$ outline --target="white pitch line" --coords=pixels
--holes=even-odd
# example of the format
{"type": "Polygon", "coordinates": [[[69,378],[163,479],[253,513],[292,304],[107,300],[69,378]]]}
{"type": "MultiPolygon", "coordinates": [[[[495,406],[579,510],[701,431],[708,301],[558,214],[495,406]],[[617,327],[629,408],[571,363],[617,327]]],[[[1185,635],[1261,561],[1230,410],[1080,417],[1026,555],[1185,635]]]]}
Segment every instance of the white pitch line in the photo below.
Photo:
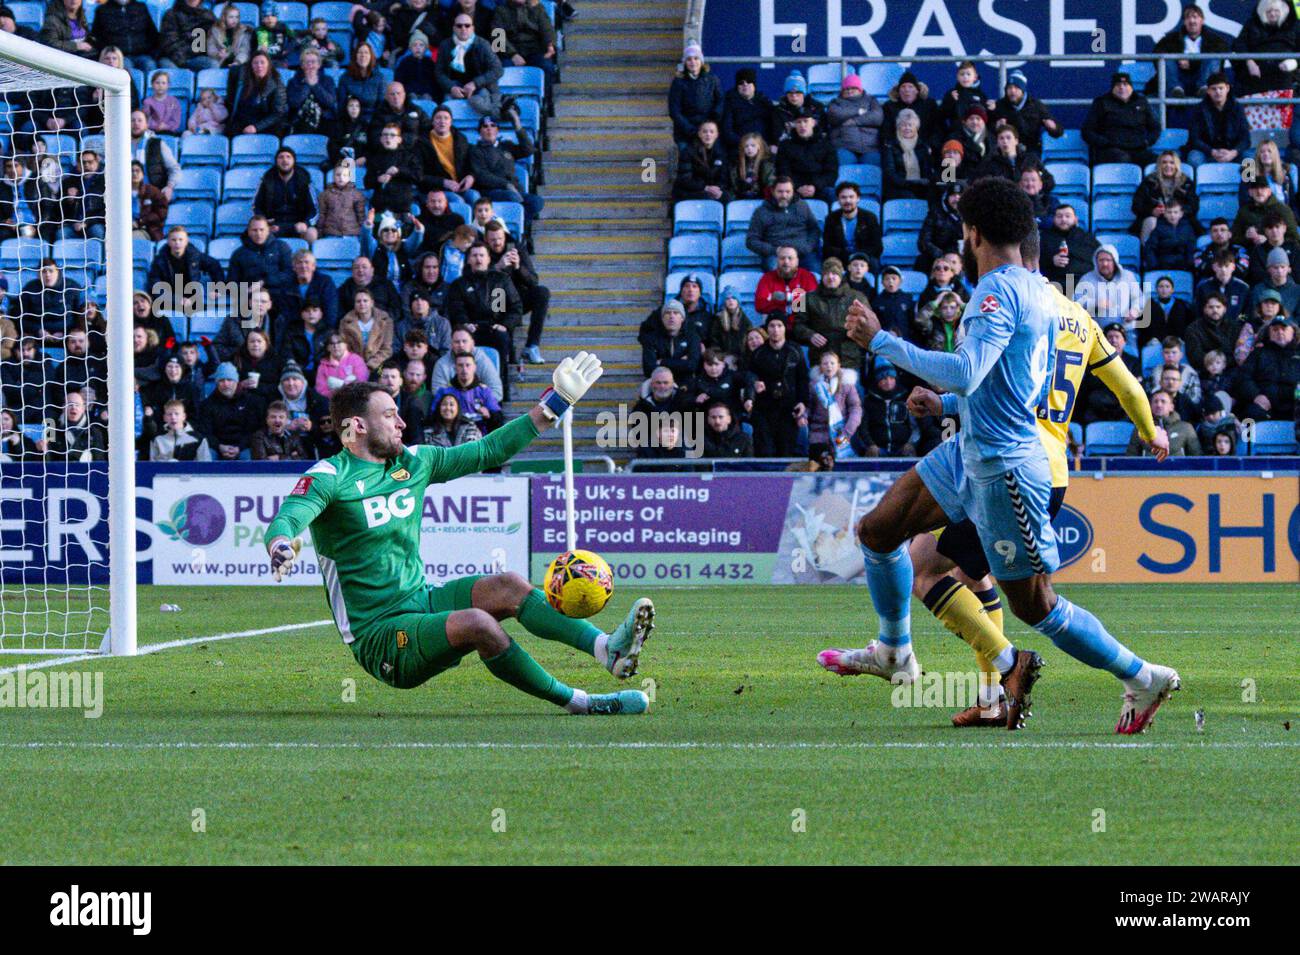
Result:
{"type": "Polygon", "coordinates": [[[0,742],[0,749],[215,750],[517,750],[729,750],[742,751],[829,750],[1026,749],[1056,749],[1071,750],[1094,749],[1300,749],[1300,742],[1262,741],[1210,741],[1185,743],[1149,741],[1125,742],[1055,741],[991,743],[903,742],[790,742],[786,743],[683,741],[643,742],[634,741],[584,742],[398,741],[373,743],[351,742],[275,741],[181,741],[163,742],[62,741],[41,740],[26,742],[0,742]]]}
{"type": "MultiPolygon", "coordinates": [[[[335,625],[331,619],[324,619],[305,623],[291,624],[170,641],[140,646],[135,657],[196,644],[228,640],[335,625]]],[[[0,675],[16,672],[20,670],[32,670],[74,663],[95,662],[130,658],[105,654],[79,654],[74,656],[60,657],[33,663],[0,668],[0,675]]]]}

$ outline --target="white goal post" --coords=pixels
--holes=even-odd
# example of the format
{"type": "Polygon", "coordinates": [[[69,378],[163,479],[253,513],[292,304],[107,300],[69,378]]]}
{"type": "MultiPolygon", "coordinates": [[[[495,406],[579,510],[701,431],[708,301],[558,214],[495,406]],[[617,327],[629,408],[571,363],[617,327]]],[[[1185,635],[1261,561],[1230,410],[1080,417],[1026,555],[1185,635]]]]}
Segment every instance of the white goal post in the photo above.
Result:
{"type": "MultiPolygon", "coordinates": [[[[127,656],[136,653],[136,552],[135,415],[132,306],[133,258],[130,112],[131,76],[124,71],[0,31],[0,92],[8,102],[9,118],[21,120],[24,93],[32,118],[45,116],[37,102],[57,102],[55,92],[102,90],[103,214],[102,262],[73,270],[86,285],[81,291],[87,301],[92,291],[87,275],[106,279],[99,293],[104,321],[102,333],[105,364],[103,407],[107,412],[107,462],[65,454],[60,465],[49,465],[37,456],[1,459],[0,516],[0,653],[24,654],[105,652],[127,656]],[[91,544],[73,575],[57,567],[53,554],[57,547],[67,552],[79,542],[50,532],[74,475],[81,476],[86,468],[99,470],[94,485],[84,476],[79,516],[87,524],[107,512],[107,554],[82,531],[82,540],[91,544]],[[28,534],[51,555],[33,554],[37,547],[15,537],[28,534]],[[42,499],[42,489],[57,486],[59,493],[42,499]],[[45,625],[29,625],[44,613],[45,625]],[[62,628],[48,624],[50,619],[61,619],[62,628]]],[[[85,239],[61,246],[66,222],[15,218],[20,239],[39,251],[40,262],[20,261],[17,277],[45,272],[44,259],[59,259],[60,248],[99,249],[85,239]]],[[[23,159],[39,168],[47,150],[70,169],[94,129],[78,127],[62,139],[60,130],[46,124],[24,132],[33,145],[23,159]],[[52,134],[53,148],[42,136],[52,134]]],[[[8,159],[14,154],[19,124],[15,121],[4,136],[8,159]]],[[[38,285],[36,294],[21,299],[45,302],[38,285]]],[[[9,302],[18,299],[21,289],[9,288],[9,302]]],[[[22,204],[47,209],[46,202],[22,204]]],[[[45,322],[44,310],[34,321],[45,322]]],[[[20,435],[14,446],[24,448],[20,435]]]]}

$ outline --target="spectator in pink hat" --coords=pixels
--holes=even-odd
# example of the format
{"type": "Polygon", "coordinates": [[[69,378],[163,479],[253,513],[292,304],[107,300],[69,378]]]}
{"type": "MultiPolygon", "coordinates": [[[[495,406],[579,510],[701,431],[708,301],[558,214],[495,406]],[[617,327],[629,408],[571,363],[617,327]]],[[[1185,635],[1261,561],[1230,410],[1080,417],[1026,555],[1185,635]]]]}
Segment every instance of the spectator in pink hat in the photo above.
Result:
{"type": "Polygon", "coordinates": [[[840,95],[829,104],[826,112],[830,141],[837,151],[840,165],[862,164],[881,165],[880,138],[884,115],[883,107],[873,96],[864,92],[862,81],[857,74],[850,72],[843,78],[840,95]]]}

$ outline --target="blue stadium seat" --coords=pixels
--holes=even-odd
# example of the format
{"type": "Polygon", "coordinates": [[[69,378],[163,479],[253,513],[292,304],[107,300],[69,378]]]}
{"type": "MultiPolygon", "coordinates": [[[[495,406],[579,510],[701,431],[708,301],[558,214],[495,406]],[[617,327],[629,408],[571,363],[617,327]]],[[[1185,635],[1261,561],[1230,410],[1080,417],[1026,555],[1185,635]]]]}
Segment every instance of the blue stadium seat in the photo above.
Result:
{"type": "Polygon", "coordinates": [[[858,69],[858,74],[863,83],[864,92],[882,100],[898,82],[901,77],[906,71],[906,67],[899,63],[864,63],[858,69]]]}
{"type": "Polygon", "coordinates": [[[1124,455],[1135,426],[1129,421],[1099,421],[1087,425],[1085,432],[1085,452],[1090,455],[1124,455]]]}
{"type": "Polygon", "coordinates": [[[42,26],[45,12],[45,4],[37,2],[14,2],[9,5],[18,26],[27,27],[39,33],[42,26]]]}
{"type": "Polygon", "coordinates": [[[448,192],[447,197],[450,212],[451,211],[460,215],[465,222],[472,222],[473,215],[471,205],[459,196],[448,192]]]}
{"type": "Polygon", "coordinates": [[[213,204],[202,201],[182,201],[170,203],[164,231],[174,225],[183,225],[189,233],[208,238],[213,234],[213,204]]]}
{"type": "Polygon", "coordinates": [[[1186,129],[1174,128],[1166,128],[1160,135],[1151,149],[1158,153],[1168,150],[1180,151],[1186,145],[1189,139],[1189,134],[1186,129]]]}
{"type": "Polygon", "coordinates": [[[897,231],[919,232],[923,225],[928,212],[928,204],[922,199],[893,199],[884,203],[884,220],[882,224],[886,232],[897,231]]]}
{"type": "Polygon", "coordinates": [[[307,4],[299,2],[280,2],[280,19],[287,27],[296,32],[302,32],[307,30],[310,18],[307,4]]]}
{"type": "Polygon", "coordinates": [[[479,115],[465,99],[448,99],[442,104],[450,110],[454,128],[462,130],[477,130],[479,115]]]}
{"type": "Polygon", "coordinates": [[[147,270],[153,260],[157,246],[165,245],[165,239],[157,243],[147,238],[134,237],[132,241],[132,250],[133,268],[142,268],[147,270]]]}
{"type": "Polygon", "coordinates": [[[674,210],[674,234],[681,234],[693,232],[704,232],[720,235],[722,231],[724,213],[722,203],[712,200],[686,200],[676,203],[674,210]]]}
{"type": "Polygon", "coordinates": [[[1239,204],[1236,195],[1211,195],[1202,196],[1200,203],[1197,216],[1202,225],[1208,228],[1210,223],[1216,218],[1223,217],[1230,223],[1235,219],[1239,204]]]}
{"type": "Polygon", "coordinates": [[[840,63],[819,63],[811,66],[807,72],[808,90],[809,94],[820,101],[827,102],[839,95],[844,69],[840,63]]]}
{"type": "Polygon", "coordinates": [[[1066,129],[1059,139],[1048,136],[1043,138],[1043,162],[1081,162],[1085,164],[1089,162],[1089,152],[1080,130],[1066,129]]]}
{"type": "Polygon", "coordinates": [[[267,134],[240,134],[231,139],[230,166],[252,165],[257,166],[264,170],[272,165],[275,154],[279,146],[279,140],[276,136],[267,134]]]}
{"type": "Polygon", "coordinates": [[[103,309],[107,301],[107,275],[101,275],[97,277],[88,297],[103,309]]]}
{"type": "Polygon", "coordinates": [[[337,29],[345,30],[350,28],[350,18],[353,5],[349,2],[338,2],[338,0],[327,0],[327,2],[319,2],[312,5],[309,16],[314,19],[318,18],[326,20],[331,30],[337,29]]]}
{"type": "Polygon", "coordinates": [[[1091,221],[1094,232],[1121,232],[1127,230],[1134,218],[1130,198],[1113,196],[1095,200],[1092,206],[1091,221]]]}
{"type": "Polygon", "coordinates": [[[848,164],[840,166],[837,182],[852,182],[858,185],[861,198],[873,198],[880,201],[882,194],[882,173],[880,167],[869,164],[848,164]]]}
{"type": "Polygon", "coordinates": [[[295,134],[284,137],[283,145],[293,149],[297,157],[298,164],[304,166],[317,166],[328,158],[328,137],[318,134],[295,134]]]}
{"type": "MultiPolygon", "coordinates": [[[[516,103],[522,126],[535,136],[541,128],[541,115],[542,107],[539,100],[529,99],[521,99],[516,103]]],[[[504,131],[513,134],[513,129],[504,131]]]]}
{"type": "Polygon", "coordinates": [[[222,190],[222,171],[213,166],[194,166],[182,169],[181,175],[175,190],[175,198],[179,200],[205,200],[215,204],[220,201],[222,190]]]}
{"type": "Polygon", "coordinates": [[[1162,270],[1147,272],[1144,276],[1144,282],[1148,284],[1154,295],[1156,283],[1162,278],[1167,277],[1174,283],[1174,297],[1189,303],[1193,302],[1194,294],[1195,278],[1191,272],[1162,270]]]}
{"type": "Polygon", "coordinates": [[[1139,238],[1128,233],[1110,234],[1100,233],[1095,236],[1099,243],[1114,245],[1119,253],[1120,263],[1123,268],[1135,272],[1139,272],[1141,267],[1141,246],[1139,238]]]}
{"type": "Polygon", "coordinates": [[[189,316],[188,334],[190,338],[214,337],[220,330],[227,316],[224,312],[211,311],[195,312],[189,316]]]}
{"type": "Polygon", "coordinates": [[[726,205],[726,227],[724,235],[729,235],[746,232],[753,214],[762,204],[763,200],[733,200],[726,205]]]}
{"type": "Polygon", "coordinates": [[[248,166],[235,166],[224,173],[222,188],[222,194],[225,201],[247,200],[251,202],[259,187],[266,170],[262,167],[248,166]]]}
{"type": "Polygon", "coordinates": [[[883,249],[881,257],[881,266],[893,265],[902,268],[911,266],[917,255],[917,233],[909,232],[895,232],[883,236],[883,249]]]}
{"type": "Polygon", "coordinates": [[[225,136],[209,135],[188,135],[181,138],[181,153],[179,158],[183,166],[211,165],[223,170],[227,167],[229,151],[229,141],[225,136]]]}
{"type": "Polygon", "coordinates": [[[1197,169],[1197,192],[1203,200],[1210,196],[1225,195],[1236,196],[1242,184],[1242,168],[1236,163],[1219,163],[1207,162],[1197,169]]]}
{"type": "Polygon", "coordinates": [[[1146,84],[1156,76],[1156,65],[1151,61],[1122,61],[1119,68],[1128,73],[1135,89],[1140,90],[1144,88],[1146,84]]]}
{"type": "Polygon", "coordinates": [[[250,31],[255,31],[260,21],[260,4],[251,0],[234,0],[233,5],[240,11],[240,22],[249,27],[250,31]]]}
{"type": "Polygon", "coordinates": [[[294,236],[290,237],[279,237],[289,249],[291,256],[300,251],[309,251],[309,244],[305,239],[294,236]]]}
{"type": "Polygon", "coordinates": [[[1300,452],[1296,437],[1296,424],[1290,421],[1280,420],[1258,422],[1254,425],[1253,438],[1249,452],[1254,455],[1293,455],[1300,452]]]}
{"type": "Polygon", "coordinates": [[[717,238],[709,234],[696,233],[677,236],[670,239],[668,253],[668,270],[699,269],[716,272],[719,264],[719,254],[717,238]]]}
{"type": "Polygon", "coordinates": [[[313,166],[307,168],[307,171],[313,198],[317,199],[324,188],[325,183],[324,178],[324,171],[317,167],[313,166]]]}
{"type": "Polygon", "coordinates": [[[1071,440],[1074,444],[1082,448],[1084,444],[1084,433],[1082,425],[1077,422],[1071,421],[1068,426],[1068,433],[1071,440]]]}
{"type": "Polygon", "coordinates": [[[742,305],[746,305],[749,309],[753,308],[754,300],[757,286],[762,277],[763,272],[759,270],[735,270],[723,272],[718,278],[718,288],[724,288],[730,286],[735,288],[742,301],[742,305]]]}
{"type": "MultiPolygon", "coordinates": [[[[0,242],[0,268],[6,269],[27,268],[34,270],[39,268],[40,260],[46,256],[47,245],[38,238],[13,238],[0,242]]],[[[12,282],[9,290],[14,291],[12,282]]]]}
{"type": "MultiPolygon", "coordinates": [[[[859,209],[873,214],[878,222],[880,222],[882,213],[880,202],[876,199],[861,198],[859,202],[859,209]]],[[[838,203],[836,203],[834,208],[838,208],[838,203]]]]}
{"type": "Polygon", "coordinates": [[[505,66],[498,87],[501,94],[513,96],[519,100],[530,99],[540,101],[545,95],[545,74],[541,68],[530,66],[505,66]]]}
{"type": "Polygon", "coordinates": [[[322,269],[335,269],[350,270],[352,261],[361,254],[358,237],[344,236],[342,237],[327,237],[318,239],[311,248],[317,259],[318,267],[322,269]]]}
{"type": "Polygon", "coordinates": [[[209,88],[213,89],[224,99],[227,87],[228,73],[226,69],[220,68],[206,68],[199,71],[195,78],[194,87],[195,93],[194,98],[196,102],[203,90],[209,88]]]}
{"type": "Polygon", "coordinates": [[[1091,206],[1085,199],[1076,203],[1072,201],[1070,204],[1074,210],[1078,221],[1078,225],[1086,231],[1091,231],[1091,206]]]}
{"type": "Polygon", "coordinates": [[[721,271],[756,269],[761,269],[764,264],[760,256],[748,249],[746,245],[747,235],[740,233],[725,236],[722,242],[722,250],[720,266],[721,271]]]}
{"type": "Polygon", "coordinates": [[[522,240],[525,229],[525,215],[522,203],[497,201],[493,203],[495,215],[502,220],[510,234],[517,240],[522,240]]]}
{"type": "Polygon", "coordinates": [[[1138,165],[1129,163],[1103,163],[1092,168],[1092,195],[1094,200],[1107,196],[1120,195],[1131,197],[1142,180],[1142,169],[1138,165]]]}
{"type": "Polygon", "coordinates": [[[914,296],[919,295],[925,288],[929,281],[928,274],[912,269],[900,269],[902,281],[900,287],[901,291],[914,296]]]}
{"type": "Polygon", "coordinates": [[[824,226],[825,221],[829,213],[829,208],[826,202],[820,199],[807,199],[805,201],[817,220],[819,226],[824,226]]]}
{"type": "Polygon", "coordinates": [[[705,271],[688,270],[671,272],[666,276],[664,284],[665,300],[677,297],[683,279],[692,274],[700,280],[702,297],[710,303],[716,302],[718,283],[713,273],[705,271]]]}
{"type": "Polygon", "coordinates": [[[212,239],[207,248],[207,253],[217,260],[224,268],[228,267],[230,258],[241,246],[241,238],[237,236],[226,236],[212,239]]]}
{"type": "Polygon", "coordinates": [[[215,232],[210,233],[215,237],[242,235],[246,231],[249,220],[253,213],[251,201],[226,201],[217,207],[215,232]]]}
{"type": "Polygon", "coordinates": [[[182,101],[190,100],[195,98],[193,87],[195,75],[192,71],[182,68],[159,68],[150,72],[147,78],[148,86],[147,96],[152,94],[152,85],[154,77],[160,73],[168,75],[170,82],[169,93],[182,101]]]}
{"type": "Polygon", "coordinates": [[[53,245],[52,256],[62,269],[80,269],[94,272],[103,271],[105,256],[103,242],[98,239],[74,239],[57,240],[53,245]]]}
{"type": "Polygon", "coordinates": [[[1056,186],[1052,193],[1059,198],[1065,196],[1082,196],[1086,202],[1091,195],[1091,171],[1086,164],[1075,162],[1046,164],[1046,170],[1054,178],[1056,186]]]}

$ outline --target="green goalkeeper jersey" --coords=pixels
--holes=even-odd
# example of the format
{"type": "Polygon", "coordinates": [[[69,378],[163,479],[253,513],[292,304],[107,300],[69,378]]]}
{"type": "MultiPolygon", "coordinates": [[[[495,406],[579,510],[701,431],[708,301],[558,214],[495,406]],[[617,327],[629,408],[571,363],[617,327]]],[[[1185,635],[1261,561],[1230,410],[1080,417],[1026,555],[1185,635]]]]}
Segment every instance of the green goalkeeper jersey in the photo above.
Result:
{"type": "Polygon", "coordinates": [[[407,447],[395,459],[380,463],[361,460],[346,450],[316,463],[302,476],[281,505],[267,532],[268,541],[282,535],[293,538],[309,527],[334,621],[347,644],[366,634],[367,628],[400,609],[425,590],[424,566],[418,549],[425,487],[505,464],[539,434],[529,416],[521,416],[478,441],[450,448],[423,445],[407,447]]]}

